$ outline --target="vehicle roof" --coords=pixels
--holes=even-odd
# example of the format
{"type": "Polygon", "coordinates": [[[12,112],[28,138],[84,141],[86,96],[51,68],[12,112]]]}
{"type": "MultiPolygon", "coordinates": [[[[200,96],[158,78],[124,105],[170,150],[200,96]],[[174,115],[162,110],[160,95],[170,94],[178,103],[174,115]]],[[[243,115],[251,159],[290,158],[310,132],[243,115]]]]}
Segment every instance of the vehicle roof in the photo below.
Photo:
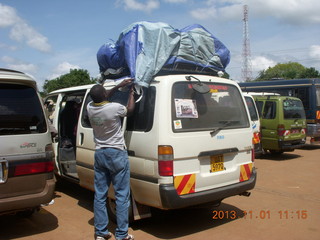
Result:
{"type": "Polygon", "coordinates": [[[27,85],[37,88],[37,86],[36,82],[33,78],[26,74],[22,72],[10,69],[0,68],[0,81],[3,83],[11,83],[13,82],[27,85]]]}
{"type": "Polygon", "coordinates": [[[256,87],[254,88],[265,87],[272,88],[273,86],[284,87],[288,87],[298,85],[306,85],[304,84],[310,85],[314,84],[319,85],[320,83],[320,79],[318,78],[312,78],[308,79],[293,79],[283,80],[285,79],[279,80],[260,81],[246,82],[240,82],[239,84],[242,89],[247,88],[245,87],[250,87],[250,89],[256,87]]]}
{"type": "Polygon", "coordinates": [[[302,101],[299,98],[290,96],[286,96],[272,95],[262,96],[257,95],[253,96],[255,98],[253,99],[264,100],[277,100],[282,101],[280,100],[290,99],[302,101]]]}
{"type": "MultiPolygon", "coordinates": [[[[210,79],[216,81],[223,82],[236,85],[238,84],[232,80],[227,79],[209,75],[189,74],[172,74],[168,75],[163,75],[154,77],[155,81],[165,78],[168,79],[172,79],[180,81],[182,80],[182,77],[185,81],[185,76],[193,76],[200,79],[201,80],[207,81],[210,79]]],[[[88,85],[84,85],[59,89],[51,92],[47,95],[52,95],[54,94],[72,91],[76,91],[85,90],[90,88],[96,84],[90,84],[88,85]]],[[[103,85],[106,87],[111,87],[116,85],[120,83],[122,79],[115,79],[117,80],[111,79],[109,79],[105,81],[103,85]]],[[[198,80],[192,79],[193,82],[198,80]]]]}
{"type": "Polygon", "coordinates": [[[53,91],[49,93],[49,95],[59,93],[67,92],[71,91],[75,91],[87,89],[91,88],[94,84],[89,84],[87,85],[76,86],[72,87],[64,88],[56,90],[53,91]]]}

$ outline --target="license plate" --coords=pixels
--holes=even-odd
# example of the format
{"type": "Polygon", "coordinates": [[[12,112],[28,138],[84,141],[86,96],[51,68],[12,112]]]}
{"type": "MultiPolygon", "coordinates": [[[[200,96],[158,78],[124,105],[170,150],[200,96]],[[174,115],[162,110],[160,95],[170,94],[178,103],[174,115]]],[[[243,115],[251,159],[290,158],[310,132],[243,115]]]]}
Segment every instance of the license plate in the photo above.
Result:
{"type": "Polygon", "coordinates": [[[211,161],[211,168],[210,172],[214,172],[223,171],[224,169],[224,159],[223,155],[215,155],[217,156],[212,156],[210,157],[211,161]]]}
{"type": "Polygon", "coordinates": [[[291,133],[296,134],[296,133],[300,133],[300,130],[298,129],[291,129],[291,133]]]}

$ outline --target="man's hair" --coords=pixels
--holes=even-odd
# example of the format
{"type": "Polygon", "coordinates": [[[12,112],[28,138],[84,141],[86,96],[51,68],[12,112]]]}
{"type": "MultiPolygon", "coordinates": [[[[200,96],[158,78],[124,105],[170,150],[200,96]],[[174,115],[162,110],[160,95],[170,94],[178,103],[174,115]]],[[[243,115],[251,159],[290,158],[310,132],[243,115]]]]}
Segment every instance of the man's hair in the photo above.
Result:
{"type": "Polygon", "coordinates": [[[106,100],[106,91],[104,87],[102,85],[98,84],[96,85],[94,85],[90,90],[89,94],[93,101],[93,102],[98,103],[102,102],[106,100]]]}

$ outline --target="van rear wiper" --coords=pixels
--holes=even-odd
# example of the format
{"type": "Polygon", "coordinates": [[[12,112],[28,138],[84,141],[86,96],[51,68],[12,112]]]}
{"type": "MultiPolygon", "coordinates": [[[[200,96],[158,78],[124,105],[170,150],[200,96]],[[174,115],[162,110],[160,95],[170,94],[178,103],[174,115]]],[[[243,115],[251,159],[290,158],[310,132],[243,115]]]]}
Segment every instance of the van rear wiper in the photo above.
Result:
{"type": "Polygon", "coordinates": [[[219,131],[226,128],[227,127],[239,122],[240,121],[220,121],[218,122],[222,124],[222,126],[215,128],[210,132],[211,137],[215,136],[219,131]]]}

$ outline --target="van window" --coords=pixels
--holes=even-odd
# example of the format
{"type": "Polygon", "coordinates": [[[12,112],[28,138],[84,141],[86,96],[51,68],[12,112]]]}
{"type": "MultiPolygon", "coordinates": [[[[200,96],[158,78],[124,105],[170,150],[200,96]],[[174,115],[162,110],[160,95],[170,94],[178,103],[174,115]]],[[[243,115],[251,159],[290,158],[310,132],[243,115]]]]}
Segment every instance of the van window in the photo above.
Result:
{"type": "MultiPolygon", "coordinates": [[[[151,130],[153,125],[154,114],[155,100],[156,92],[156,88],[152,86],[148,88],[143,88],[143,96],[140,101],[136,103],[135,108],[134,114],[130,117],[128,117],[127,124],[127,129],[125,130],[132,131],[143,131],[147,132],[151,130]]],[[[92,101],[90,96],[88,94],[85,101],[83,110],[82,115],[81,123],[83,127],[91,128],[91,125],[88,116],[86,107],[89,102],[92,101]]],[[[122,99],[110,99],[120,103],[125,104],[125,101],[123,101],[123,96],[121,96],[122,99]]],[[[120,96],[119,93],[115,95],[120,96]]]]}
{"type": "Polygon", "coordinates": [[[263,116],[262,115],[263,101],[255,101],[257,108],[259,116],[263,116]]]}
{"type": "Polygon", "coordinates": [[[320,107],[320,87],[316,87],[316,103],[317,107],[320,107]]]}
{"type": "Polygon", "coordinates": [[[243,100],[241,94],[236,86],[222,83],[205,83],[211,90],[207,93],[203,94],[195,91],[190,83],[186,82],[178,82],[173,85],[172,92],[172,127],[174,132],[197,131],[202,131],[211,130],[215,128],[224,128],[228,129],[239,128],[244,128],[249,126],[249,121],[243,100]]]}
{"type": "Polygon", "coordinates": [[[258,121],[259,117],[257,113],[253,99],[250,97],[245,97],[246,103],[248,107],[250,116],[252,121],[258,121]]]}
{"type": "Polygon", "coordinates": [[[155,104],[156,88],[152,86],[148,88],[143,88],[143,95],[142,99],[138,102],[136,103],[135,108],[134,114],[130,117],[128,117],[127,126],[127,130],[130,131],[142,131],[147,132],[151,130],[153,125],[154,113],[155,104]]]}
{"type": "Polygon", "coordinates": [[[14,84],[0,84],[0,135],[25,134],[32,134],[43,133],[47,131],[47,126],[46,119],[44,115],[41,103],[36,90],[32,87],[14,84]]]}
{"type": "Polygon", "coordinates": [[[299,100],[289,99],[287,99],[283,101],[283,106],[284,118],[287,119],[296,119],[305,118],[305,113],[303,105],[301,101],[299,100]]]}
{"type": "Polygon", "coordinates": [[[276,115],[276,102],[274,101],[266,101],[262,116],[262,118],[267,119],[275,119],[276,115]]]}

